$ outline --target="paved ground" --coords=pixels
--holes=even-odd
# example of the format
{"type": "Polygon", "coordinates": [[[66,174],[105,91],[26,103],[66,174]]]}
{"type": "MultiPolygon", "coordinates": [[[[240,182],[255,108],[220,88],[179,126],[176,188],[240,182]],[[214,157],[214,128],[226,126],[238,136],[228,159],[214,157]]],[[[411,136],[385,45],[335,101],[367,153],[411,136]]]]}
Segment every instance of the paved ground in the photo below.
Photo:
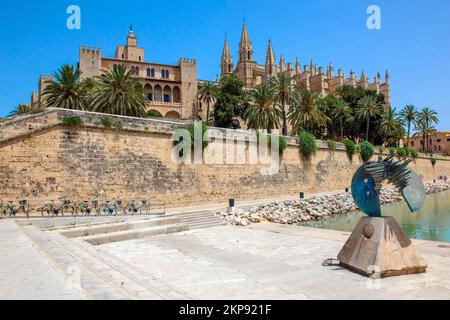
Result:
{"type": "Polygon", "coordinates": [[[22,229],[13,221],[0,221],[0,299],[79,299],[79,290],[71,291],[70,280],[64,272],[66,260],[70,262],[69,255],[80,264],[83,287],[91,298],[113,297],[148,298],[229,299],[450,299],[450,244],[421,241],[414,242],[418,250],[429,263],[429,271],[425,274],[396,277],[373,281],[339,267],[321,267],[323,259],[336,257],[349,233],[267,223],[257,224],[245,228],[228,226],[194,230],[180,233],[116,243],[95,247],[86,244],[74,243],[58,234],[44,234],[40,236],[37,229],[22,229]],[[48,253],[66,258],[58,260],[64,268],[51,266],[48,253]],[[49,241],[53,241],[47,252],[43,251],[49,241]],[[105,290],[116,294],[105,295],[105,290]],[[134,290],[136,294],[124,296],[134,290]],[[28,238],[32,233],[36,238],[28,238]]]}
{"type": "Polygon", "coordinates": [[[56,271],[44,257],[39,252],[34,244],[20,229],[14,221],[0,221],[0,300],[37,300],[41,299],[50,300],[63,300],[68,299],[72,300],[80,298],[67,286],[71,284],[66,279],[64,275],[56,271]]]}
{"type": "Polygon", "coordinates": [[[450,248],[444,244],[421,241],[414,242],[429,264],[429,273],[389,278],[373,281],[338,267],[321,267],[323,260],[337,255],[348,235],[341,232],[265,223],[246,228],[239,228],[229,226],[198,230],[146,239],[103,245],[101,249],[113,254],[125,261],[154,275],[198,299],[442,299],[450,299],[450,248]]]}

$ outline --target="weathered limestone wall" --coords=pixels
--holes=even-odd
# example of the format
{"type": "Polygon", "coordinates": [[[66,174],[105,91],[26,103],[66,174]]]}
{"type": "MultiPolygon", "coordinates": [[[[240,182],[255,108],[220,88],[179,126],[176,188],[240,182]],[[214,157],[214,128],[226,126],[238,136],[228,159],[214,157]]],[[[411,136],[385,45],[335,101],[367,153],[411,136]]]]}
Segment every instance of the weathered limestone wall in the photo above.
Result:
{"type": "MultiPolygon", "coordinates": [[[[295,145],[290,145],[282,156],[279,173],[272,175],[261,175],[261,165],[176,165],[172,160],[171,130],[177,124],[168,122],[154,122],[150,129],[147,120],[136,120],[136,124],[129,118],[122,118],[125,130],[106,129],[95,124],[102,115],[87,113],[82,115],[86,124],[85,128],[70,130],[57,124],[34,133],[0,141],[0,199],[8,200],[29,199],[32,209],[47,201],[65,198],[75,201],[97,198],[101,200],[120,198],[126,201],[139,199],[164,200],[171,206],[207,202],[223,201],[229,198],[250,199],[296,194],[301,191],[308,192],[340,190],[349,187],[353,173],[360,164],[358,156],[351,162],[343,150],[332,151],[322,147],[309,161],[301,157],[295,145]]],[[[420,174],[424,180],[431,180],[443,173],[450,174],[450,161],[441,159],[433,170],[430,159],[417,159],[413,166],[420,174]]]]}

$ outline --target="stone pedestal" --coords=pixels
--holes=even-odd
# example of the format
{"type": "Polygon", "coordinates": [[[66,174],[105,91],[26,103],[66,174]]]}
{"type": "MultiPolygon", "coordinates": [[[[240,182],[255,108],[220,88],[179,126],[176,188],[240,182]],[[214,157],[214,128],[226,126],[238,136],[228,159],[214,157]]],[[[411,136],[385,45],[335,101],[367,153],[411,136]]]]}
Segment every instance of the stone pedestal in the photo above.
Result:
{"type": "Polygon", "coordinates": [[[338,256],[341,265],[364,275],[369,276],[376,274],[383,277],[426,272],[427,264],[425,260],[417,253],[410,240],[402,230],[393,217],[365,217],[360,220],[338,256]]]}

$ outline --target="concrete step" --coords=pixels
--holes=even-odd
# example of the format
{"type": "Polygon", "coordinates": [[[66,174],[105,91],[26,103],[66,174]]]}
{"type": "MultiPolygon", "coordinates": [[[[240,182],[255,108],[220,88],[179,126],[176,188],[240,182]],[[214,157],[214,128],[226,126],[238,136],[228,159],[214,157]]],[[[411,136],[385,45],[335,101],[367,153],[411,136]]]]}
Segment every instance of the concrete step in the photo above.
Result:
{"type": "Polygon", "coordinates": [[[120,271],[128,277],[147,288],[150,291],[158,295],[163,299],[176,300],[194,299],[195,297],[190,296],[187,292],[175,287],[156,276],[152,274],[150,274],[148,269],[144,270],[133,265],[128,264],[116,256],[111,254],[107,250],[103,250],[101,246],[93,246],[79,238],[72,241],[82,248],[113,268],[120,271]]]}
{"type": "Polygon", "coordinates": [[[166,283],[155,276],[131,266],[123,261],[92,246],[80,239],[69,239],[56,232],[43,232],[34,226],[24,228],[25,232],[39,248],[42,255],[47,258],[54,267],[68,277],[73,276],[76,281],[75,290],[81,298],[88,299],[108,300],[129,299],[135,300],[140,299],[150,300],[171,299],[192,299],[188,294],[166,283]]]}
{"type": "Polygon", "coordinates": [[[93,245],[99,245],[113,242],[117,242],[130,240],[159,235],[180,232],[188,230],[187,226],[182,223],[177,223],[175,224],[171,224],[151,227],[139,229],[134,229],[114,232],[83,237],[83,241],[84,240],[93,245]]]}
{"type": "Polygon", "coordinates": [[[200,223],[190,224],[189,226],[189,230],[191,230],[203,228],[208,228],[212,227],[223,226],[227,224],[223,222],[216,222],[212,223],[206,222],[204,223],[200,223]]]}
{"type": "Polygon", "coordinates": [[[224,225],[221,219],[216,216],[210,211],[205,211],[201,212],[185,214],[179,214],[178,216],[181,222],[187,225],[191,229],[195,229],[211,227],[224,225]]]}
{"type": "Polygon", "coordinates": [[[34,226],[26,226],[22,228],[25,234],[31,239],[38,249],[41,255],[48,260],[51,265],[58,271],[62,273],[67,278],[68,286],[78,294],[82,299],[93,300],[117,300],[130,299],[131,297],[127,294],[107,281],[98,274],[79,261],[72,252],[68,251],[52,239],[50,234],[42,232],[40,229],[34,226]]]}
{"type": "Polygon", "coordinates": [[[101,234],[110,233],[129,230],[140,229],[156,226],[171,224],[175,224],[180,222],[177,217],[164,217],[160,218],[141,220],[132,220],[116,223],[111,223],[82,226],[64,230],[60,231],[61,234],[69,238],[86,237],[101,234]]]}

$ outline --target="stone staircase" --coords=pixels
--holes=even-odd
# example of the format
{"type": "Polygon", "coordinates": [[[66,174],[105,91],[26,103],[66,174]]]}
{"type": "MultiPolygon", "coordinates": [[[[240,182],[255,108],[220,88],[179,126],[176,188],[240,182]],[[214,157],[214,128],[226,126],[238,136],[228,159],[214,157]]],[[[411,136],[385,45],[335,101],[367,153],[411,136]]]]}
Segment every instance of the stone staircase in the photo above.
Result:
{"type": "Polygon", "coordinates": [[[108,243],[138,239],[147,237],[179,232],[195,229],[223,225],[222,221],[210,212],[206,211],[202,212],[187,213],[164,216],[156,216],[132,217],[109,221],[91,221],[87,223],[66,225],[55,227],[43,228],[44,231],[58,232],[62,235],[68,238],[81,239],[93,245],[100,245],[108,243]]]}
{"type": "Polygon", "coordinates": [[[208,211],[204,211],[202,212],[185,213],[177,215],[179,219],[183,224],[187,225],[189,230],[219,226],[227,224],[219,218],[215,216],[212,212],[208,211]]]}
{"type": "MultiPolygon", "coordinates": [[[[92,300],[180,300],[196,299],[185,292],[167,283],[153,274],[147,269],[143,270],[138,267],[128,263],[102,249],[102,244],[160,235],[194,229],[224,225],[212,212],[197,212],[193,213],[162,216],[122,217],[116,217],[110,220],[81,220],[79,224],[69,219],[66,224],[55,226],[49,223],[40,222],[41,228],[31,223],[18,224],[26,236],[32,240],[33,245],[46,260],[59,272],[65,276],[68,287],[83,299],[92,300]]],[[[132,250],[132,242],[129,249],[132,250]]]]}
{"type": "Polygon", "coordinates": [[[180,300],[193,299],[187,293],[166,283],[146,270],[142,270],[125,262],[118,258],[109,254],[98,247],[93,246],[79,238],[68,238],[56,231],[49,231],[45,232],[34,226],[23,226],[22,229],[33,242],[40,252],[50,263],[55,269],[65,275],[69,287],[83,299],[106,300],[152,300],[173,299],[180,300]]]}

